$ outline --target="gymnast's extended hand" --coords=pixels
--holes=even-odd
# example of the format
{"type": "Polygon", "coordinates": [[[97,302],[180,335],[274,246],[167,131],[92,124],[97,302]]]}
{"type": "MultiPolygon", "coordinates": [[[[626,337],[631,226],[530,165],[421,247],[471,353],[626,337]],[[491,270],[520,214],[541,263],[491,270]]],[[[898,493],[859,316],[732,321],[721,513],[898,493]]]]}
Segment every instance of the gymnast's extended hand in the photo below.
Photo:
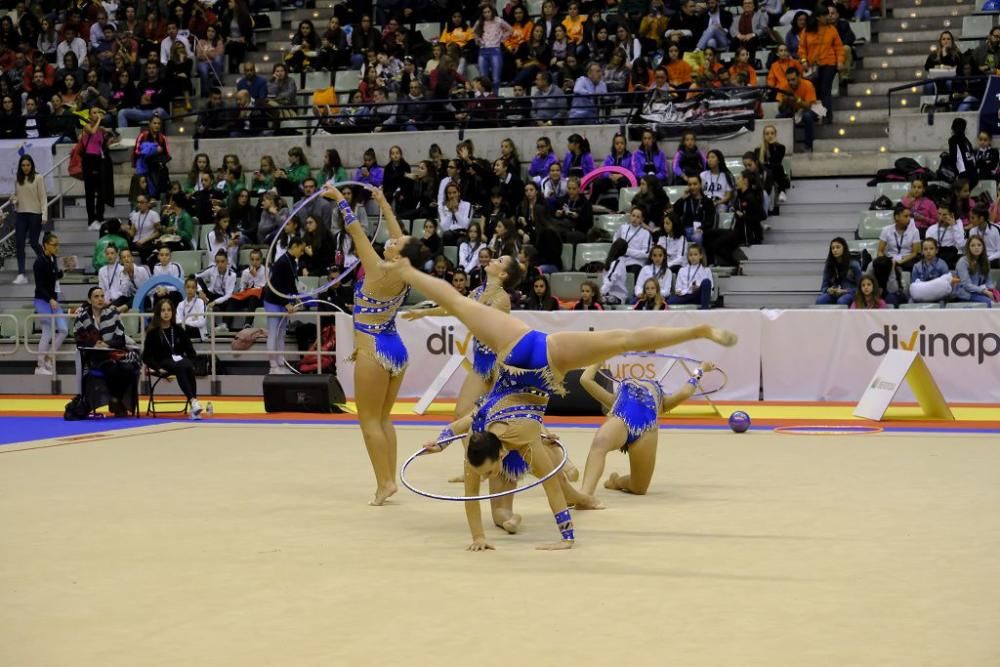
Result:
{"type": "Polygon", "coordinates": [[[423,445],[423,454],[432,453],[438,453],[443,451],[444,447],[437,440],[433,440],[428,442],[423,445]]]}

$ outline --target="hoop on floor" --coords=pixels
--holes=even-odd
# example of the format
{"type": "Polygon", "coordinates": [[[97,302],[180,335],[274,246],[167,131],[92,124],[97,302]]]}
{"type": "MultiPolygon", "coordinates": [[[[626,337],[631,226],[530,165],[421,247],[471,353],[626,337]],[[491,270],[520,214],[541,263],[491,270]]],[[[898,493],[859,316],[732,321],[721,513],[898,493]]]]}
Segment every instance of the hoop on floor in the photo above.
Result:
{"type": "MultiPolygon", "coordinates": [[[[433,493],[421,490],[410,484],[406,477],[406,472],[411,463],[418,457],[424,454],[425,450],[421,449],[412,455],[405,461],[400,470],[400,481],[409,490],[419,495],[432,499],[463,502],[489,500],[519,493],[538,486],[549,480],[561,471],[568,461],[568,451],[558,439],[550,438],[551,441],[562,450],[562,459],[556,467],[546,475],[527,485],[504,491],[474,496],[453,496],[433,493]]],[[[444,444],[465,437],[465,433],[438,441],[438,444],[444,444]]]]}
{"type": "MultiPolygon", "coordinates": [[[[363,187],[371,192],[374,188],[368,184],[351,180],[335,182],[331,179],[310,196],[305,198],[292,209],[277,230],[265,256],[266,280],[267,285],[273,293],[285,299],[296,300],[302,297],[315,296],[338,284],[361,264],[360,258],[344,269],[342,273],[326,283],[312,290],[291,295],[281,292],[275,288],[271,282],[271,259],[274,255],[276,246],[282,232],[292,218],[310,202],[317,197],[322,196],[323,190],[326,186],[338,187],[347,185],[363,187]]],[[[381,228],[384,216],[380,208],[378,221],[372,239],[376,238],[381,228]]]]}
{"type": "Polygon", "coordinates": [[[774,433],[789,435],[817,435],[821,436],[844,435],[871,435],[880,433],[884,431],[883,427],[871,425],[824,425],[800,425],[778,426],[773,429],[774,433]]]}
{"type": "MultiPolygon", "coordinates": [[[[631,352],[619,356],[629,357],[633,356],[646,357],[652,357],[672,359],[684,362],[690,362],[694,364],[701,364],[703,360],[700,360],[680,355],[676,355],[665,353],[631,352]]],[[[710,373],[718,373],[722,375],[722,382],[719,387],[706,391],[705,390],[692,394],[690,398],[698,398],[710,396],[722,391],[728,384],[728,376],[722,368],[716,367],[710,371],[704,372],[705,377],[710,373]]],[[[601,373],[613,382],[621,382],[612,376],[603,369],[601,369],[601,373]]]]}

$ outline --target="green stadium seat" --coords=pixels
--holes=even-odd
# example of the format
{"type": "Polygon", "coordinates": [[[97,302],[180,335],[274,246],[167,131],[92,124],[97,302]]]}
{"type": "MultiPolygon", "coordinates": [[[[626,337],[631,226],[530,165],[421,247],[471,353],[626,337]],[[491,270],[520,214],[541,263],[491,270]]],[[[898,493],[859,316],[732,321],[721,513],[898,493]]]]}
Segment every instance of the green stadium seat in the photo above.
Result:
{"type": "Polygon", "coordinates": [[[574,246],[569,243],[563,243],[561,250],[561,261],[563,270],[568,271],[573,268],[574,250],[574,246]]]}
{"type": "Polygon", "coordinates": [[[604,262],[606,258],[611,245],[610,243],[583,243],[577,244],[576,248],[574,268],[578,270],[587,264],[595,261],[604,262]]]}
{"type": "Polygon", "coordinates": [[[580,286],[587,278],[588,274],[584,272],[557,272],[550,275],[549,278],[552,295],[558,299],[563,300],[573,300],[579,298],[580,290],[580,286]]]}
{"type": "Polygon", "coordinates": [[[893,215],[891,210],[881,210],[879,211],[865,211],[860,214],[857,232],[859,239],[878,239],[883,228],[887,225],[892,223],[893,215]]]}
{"type": "Polygon", "coordinates": [[[606,231],[609,235],[613,236],[621,226],[629,222],[629,216],[625,214],[605,214],[594,217],[594,227],[606,231]]]}
{"type": "Polygon", "coordinates": [[[686,185],[681,186],[666,186],[662,188],[671,202],[676,202],[680,198],[686,194],[688,189],[686,185]]]}
{"type": "Polygon", "coordinates": [[[977,308],[989,308],[988,304],[981,302],[972,302],[955,301],[946,303],[946,308],[962,309],[977,308]]]}
{"type": "Polygon", "coordinates": [[[639,187],[624,187],[619,190],[619,194],[618,211],[623,213],[628,211],[632,200],[639,191],[639,187]]]}
{"type": "Polygon", "coordinates": [[[717,227],[721,230],[732,230],[734,223],[734,213],[729,211],[718,213],[717,227]]]}
{"type": "Polygon", "coordinates": [[[906,182],[887,182],[885,183],[879,183],[876,187],[876,198],[883,196],[887,197],[895,203],[898,203],[909,192],[910,184],[906,182]]]}
{"type": "Polygon", "coordinates": [[[183,271],[185,276],[197,273],[201,271],[202,263],[202,258],[203,252],[199,250],[191,250],[189,251],[176,251],[172,253],[172,260],[180,265],[183,271]]]}
{"type": "Polygon", "coordinates": [[[449,262],[454,266],[458,266],[458,247],[453,245],[443,246],[442,253],[449,262]]]}

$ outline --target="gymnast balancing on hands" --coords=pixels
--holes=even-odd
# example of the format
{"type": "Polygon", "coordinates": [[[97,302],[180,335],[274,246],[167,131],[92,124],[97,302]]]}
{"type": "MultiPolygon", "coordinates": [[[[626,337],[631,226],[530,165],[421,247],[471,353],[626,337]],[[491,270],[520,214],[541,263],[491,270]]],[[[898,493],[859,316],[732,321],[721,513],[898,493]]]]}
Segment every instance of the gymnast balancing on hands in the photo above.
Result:
{"type": "MultiPolygon", "coordinates": [[[[391,411],[399,390],[408,361],[407,351],[395,327],[395,317],[410,288],[399,276],[385,271],[383,262],[376,252],[350,206],[338,189],[326,185],[323,196],[336,202],[344,218],[345,229],[350,236],[365,272],[364,278],[356,282],[354,294],[354,380],[356,388],[365,387],[365,392],[355,391],[360,427],[377,482],[377,488],[370,505],[380,506],[396,492],[397,440],[391,417],[391,411]]],[[[387,263],[403,256],[420,265],[425,260],[423,247],[418,238],[404,235],[381,189],[374,188],[371,193],[379,206],[387,226],[389,238],[385,243],[384,256],[387,263]]]]}
{"type": "MultiPolygon", "coordinates": [[[[561,380],[566,371],[587,366],[628,351],[657,349],[704,337],[728,347],[737,343],[735,334],[703,325],[689,328],[646,327],[633,330],[621,329],[602,331],[546,333],[532,329],[520,320],[461,296],[450,284],[420,272],[405,258],[397,258],[383,264],[386,271],[415,288],[459,319],[485,346],[498,351],[498,378],[493,389],[476,411],[477,419],[466,417],[472,430],[467,451],[467,462],[471,474],[466,474],[466,490],[471,493],[478,484],[477,477],[488,478],[499,473],[503,459],[512,451],[533,448],[530,462],[522,456],[536,476],[547,474],[555,466],[547,449],[540,450],[541,420],[551,392],[565,393],[561,380]],[[516,422],[507,423],[507,416],[518,418],[516,422]]],[[[574,534],[565,496],[556,477],[543,484],[563,539],[555,548],[572,547],[574,534]]],[[[479,521],[475,527],[470,515],[470,525],[474,534],[473,551],[488,548],[479,521]]],[[[436,445],[428,450],[440,450],[436,445]]],[[[478,516],[478,504],[473,512],[478,516]]]]}
{"type": "MultiPolygon", "coordinates": [[[[658,418],[678,406],[694,394],[704,373],[714,370],[715,365],[707,361],[702,363],[692,376],[677,393],[665,396],[658,382],[648,380],[626,379],[620,382],[613,394],[599,385],[595,379],[602,364],[594,364],[586,368],[580,378],[581,386],[596,400],[608,409],[608,417],[596,433],[586,462],[581,489],[583,495],[592,498],[604,469],[606,455],[617,448],[629,456],[630,474],[621,476],[613,472],[605,484],[605,488],[641,495],[646,493],[654,470],[658,440],[658,418]]],[[[588,503],[580,507],[585,510],[597,503],[588,503]]]]}

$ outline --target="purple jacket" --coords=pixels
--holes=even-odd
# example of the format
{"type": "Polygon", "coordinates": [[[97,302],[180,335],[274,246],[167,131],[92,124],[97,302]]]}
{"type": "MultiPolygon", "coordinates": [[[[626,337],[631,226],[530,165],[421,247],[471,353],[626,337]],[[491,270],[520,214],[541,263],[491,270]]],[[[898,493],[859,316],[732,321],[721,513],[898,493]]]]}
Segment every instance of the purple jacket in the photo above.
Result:
{"type": "Polygon", "coordinates": [[[354,180],[371,185],[375,187],[379,187],[382,185],[384,176],[384,169],[380,166],[374,166],[369,169],[369,174],[367,178],[362,175],[361,167],[357,169],[354,174],[354,180]]]}
{"type": "Polygon", "coordinates": [[[554,153],[550,153],[544,158],[535,155],[530,164],[528,172],[529,176],[537,182],[539,182],[548,176],[549,169],[552,164],[557,162],[558,160],[554,153]]]}
{"type": "Polygon", "coordinates": [[[564,157],[562,164],[562,172],[564,176],[576,175],[582,177],[594,170],[595,167],[592,155],[588,153],[583,154],[577,169],[582,169],[582,173],[575,174],[571,174],[571,170],[574,157],[573,153],[568,151],[564,157]]]}
{"type": "Polygon", "coordinates": [[[603,165],[604,167],[611,166],[620,166],[627,169],[631,169],[632,153],[626,150],[620,161],[612,154],[608,154],[604,160],[603,165]]]}
{"type": "MultiPolygon", "coordinates": [[[[674,156],[672,164],[672,169],[674,176],[680,179],[685,176],[682,166],[682,161],[685,156],[685,152],[682,150],[678,150],[674,156]]],[[[697,174],[698,174],[707,169],[707,156],[704,151],[697,151],[697,156],[700,158],[701,164],[697,170],[697,174]]],[[[692,155],[690,159],[694,159],[692,155]]]]}
{"type": "MultiPolygon", "coordinates": [[[[633,152],[630,168],[637,178],[647,175],[646,167],[647,159],[646,155],[641,147],[633,152]]],[[[667,170],[667,159],[662,150],[655,153],[652,157],[652,163],[655,169],[655,175],[660,182],[666,182],[668,177],[667,170]]]]}

